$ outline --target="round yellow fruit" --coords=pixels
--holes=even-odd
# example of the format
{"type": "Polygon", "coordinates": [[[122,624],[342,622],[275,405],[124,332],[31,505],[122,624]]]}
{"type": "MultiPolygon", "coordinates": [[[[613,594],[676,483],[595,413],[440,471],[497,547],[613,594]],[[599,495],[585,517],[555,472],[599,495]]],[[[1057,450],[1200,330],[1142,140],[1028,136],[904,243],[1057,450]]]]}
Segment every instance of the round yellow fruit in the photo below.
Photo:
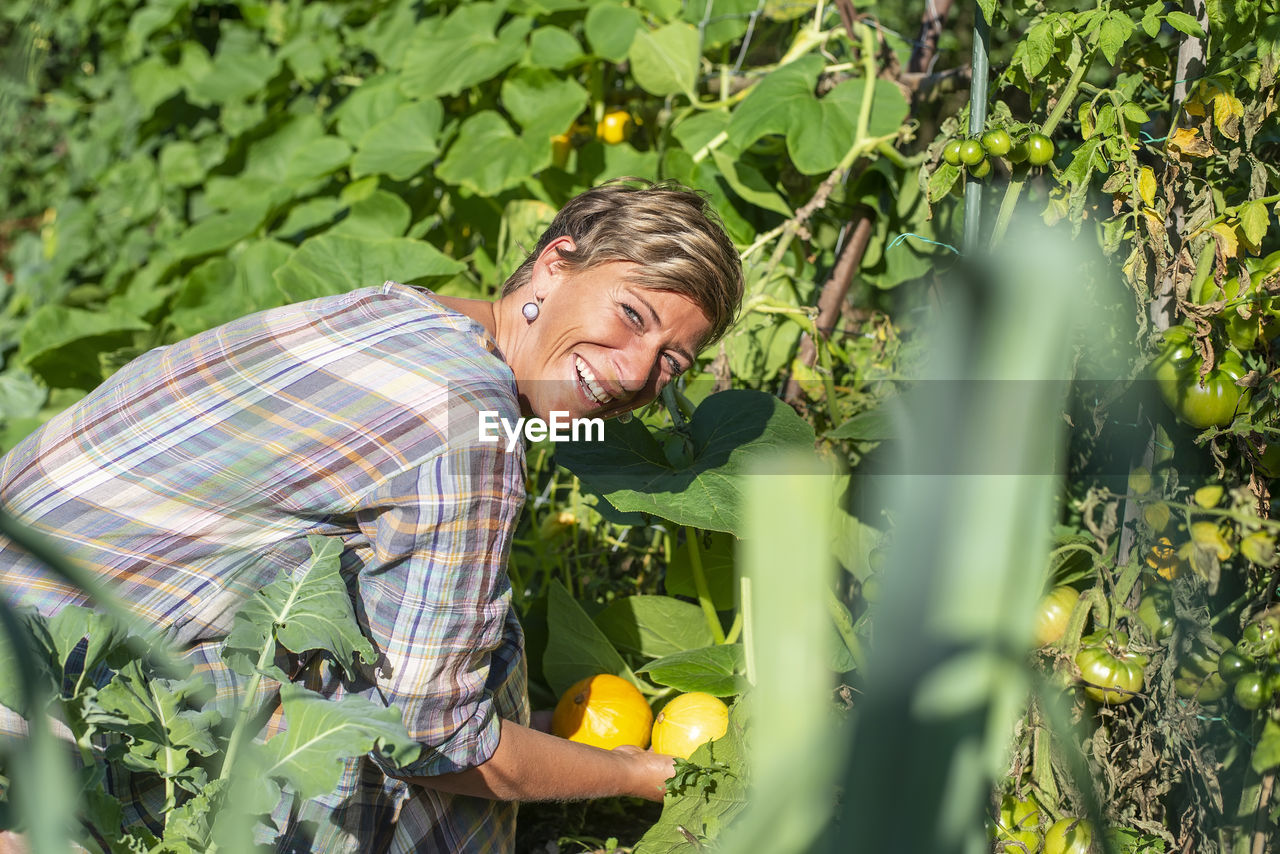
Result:
{"type": "Polygon", "coordinates": [[[686,759],[701,745],[719,738],[726,733],[728,725],[728,709],[722,701],[712,695],[701,692],[690,692],[675,697],[660,712],[653,724],[652,735],[653,749],[658,752],[686,759]]]}
{"type": "Polygon", "coordinates": [[[652,711],[644,697],[631,682],[611,674],[598,674],[575,683],[561,697],[553,713],[551,733],[563,738],[607,749],[628,745],[644,748],[648,745],[653,718],[652,711]]]}

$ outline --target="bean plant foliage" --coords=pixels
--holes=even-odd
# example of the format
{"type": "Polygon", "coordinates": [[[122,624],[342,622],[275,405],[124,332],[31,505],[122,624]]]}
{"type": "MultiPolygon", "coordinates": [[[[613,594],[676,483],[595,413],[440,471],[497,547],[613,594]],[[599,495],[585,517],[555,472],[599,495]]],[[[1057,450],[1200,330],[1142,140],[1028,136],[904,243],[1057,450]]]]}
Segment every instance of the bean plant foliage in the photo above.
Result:
{"type": "MultiPolygon", "coordinates": [[[[913,449],[897,403],[932,392],[912,378],[934,357],[939,320],[961,314],[951,286],[1028,211],[1079,247],[1079,297],[1111,319],[1077,336],[1067,426],[1043,582],[1075,597],[1057,636],[1033,649],[1031,613],[1008,616],[1027,653],[1009,665],[1036,688],[1011,733],[988,734],[989,840],[996,851],[1036,851],[1059,821],[1089,820],[1110,850],[1244,852],[1274,844],[1280,762],[1276,525],[1272,518],[1280,252],[1276,101],[1280,16],[1274,0],[1179,5],[1147,0],[1015,0],[920,4],[795,0],[67,0],[10,0],[0,10],[0,40],[8,46],[0,88],[0,446],[7,450],[137,355],[253,311],[394,280],[457,296],[492,298],[563,202],[589,187],[623,176],[677,181],[704,192],[742,256],[747,288],[739,320],[655,406],[607,429],[604,442],[530,447],[528,499],[511,554],[512,595],[526,632],[532,702],[546,708],[580,678],[605,671],[633,681],[657,711],[675,694],[704,690],[731,703],[729,733],[679,762],[660,814],[631,804],[523,806],[518,844],[662,852],[716,850],[764,780],[752,778],[753,721],[756,619],[771,603],[753,601],[740,554],[770,533],[748,525],[743,501],[762,457],[790,448],[841,473],[819,548],[831,557],[826,648],[811,650],[831,673],[830,732],[858,724],[859,698],[884,687],[864,667],[900,521],[877,496],[874,477],[913,449]],[[1143,661],[1138,687],[1111,684],[1128,660],[1143,661]],[[990,65],[969,64],[976,38],[990,65]]],[[[371,659],[337,569],[337,543],[315,540],[313,557],[247,602],[222,653],[243,682],[232,701],[213,703],[201,681],[161,652],[139,657],[138,626],[95,609],[69,608],[50,620],[2,609],[0,703],[42,720],[42,710],[68,730],[83,845],[97,851],[246,851],[248,822],[268,841],[277,802],[327,794],[344,759],[375,751],[393,765],[414,758],[396,710],[353,699],[325,701],[278,670],[277,647],[349,670],[371,659]],[[157,782],[167,806],[161,833],[130,821],[103,785],[106,763],[157,782]],[[271,711],[285,728],[263,740],[260,720],[271,711]]],[[[874,820],[834,791],[819,807],[809,851],[847,843],[874,820]]],[[[911,832],[922,850],[959,850],[944,834],[968,810],[930,803],[911,832]]],[[[22,808],[21,752],[0,764],[4,826],[36,820],[22,808]]],[[[849,742],[835,735],[816,741],[833,755],[849,742]]]]}

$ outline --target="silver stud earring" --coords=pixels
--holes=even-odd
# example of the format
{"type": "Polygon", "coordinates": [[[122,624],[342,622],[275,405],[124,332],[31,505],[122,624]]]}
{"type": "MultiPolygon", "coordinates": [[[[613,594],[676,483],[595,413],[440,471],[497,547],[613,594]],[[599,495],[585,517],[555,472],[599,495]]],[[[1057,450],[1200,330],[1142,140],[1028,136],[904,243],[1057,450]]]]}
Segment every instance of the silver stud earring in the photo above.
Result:
{"type": "Polygon", "coordinates": [[[531,323],[537,318],[540,312],[540,309],[536,302],[531,301],[524,304],[521,310],[523,315],[528,322],[531,323]]]}

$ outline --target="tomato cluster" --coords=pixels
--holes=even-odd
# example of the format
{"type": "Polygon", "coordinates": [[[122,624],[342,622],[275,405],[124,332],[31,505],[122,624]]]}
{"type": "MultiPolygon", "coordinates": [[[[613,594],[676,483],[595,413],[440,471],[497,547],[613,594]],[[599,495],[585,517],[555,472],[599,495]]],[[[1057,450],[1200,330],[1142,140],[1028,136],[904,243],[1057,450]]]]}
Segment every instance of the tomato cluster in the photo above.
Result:
{"type": "Polygon", "coordinates": [[[1055,147],[1051,139],[1040,133],[1034,132],[1016,142],[1008,130],[1000,127],[986,131],[979,137],[949,140],[942,149],[943,160],[950,165],[965,168],[973,178],[983,178],[991,172],[990,157],[1007,158],[1013,164],[1027,163],[1032,166],[1039,167],[1048,164],[1055,154],[1055,147]]]}
{"type": "Polygon", "coordinates": [[[996,843],[996,850],[1026,854],[1087,854],[1091,849],[1093,834],[1092,827],[1082,819],[1068,816],[1055,821],[1041,835],[1042,811],[1033,799],[1019,799],[1010,793],[1002,797],[999,813],[990,827],[991,836],[996,843]]]}
{"type": "Polygon", "coordinates": [[[1192,330],[1184,325],[1166,330],[1161,351],[1152,364],[1153,373],[1162,398],[1180,420],[1194,428],[1225,427],[1249,404],[1249,392],[1237,383],[1247,372],[1240,355],[1233,350],[1227,350],[1218,356],[1212,369],[1204,373],[1204,363],[1196,349],[1192,330]]]}
{"type": "Polygon", "coordinates": [[[1233,697],[1237,705],[1247,710],[1256,710],[1270,704],[1280,690],[1280,618],[1269,613],[1245,626],[1239,643],[1225,650],[1219,657],[1217,663],[1217,674],[1225,685],[1231,685],[1233,697]]]}

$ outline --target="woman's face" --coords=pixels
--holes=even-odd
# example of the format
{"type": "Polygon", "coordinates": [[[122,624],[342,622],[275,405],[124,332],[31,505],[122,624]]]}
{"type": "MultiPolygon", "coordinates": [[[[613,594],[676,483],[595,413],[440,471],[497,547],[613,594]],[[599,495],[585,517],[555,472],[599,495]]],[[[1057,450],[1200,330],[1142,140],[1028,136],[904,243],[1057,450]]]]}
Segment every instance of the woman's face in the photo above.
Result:
{"type": "Polygon", "coordinates": [[[609,417],[640,407],[656,398],[663,386],[690,366],[698,347],[710,330],[710,323],[696,303],[683,295],[646,288],[626,278],[638,266],[629,262],[611,262],[573,273],[556,259],[513,296],[519,304],[533,296],[541,299],[537,319],[523,328],[514,351],[507,353],[526,412],[546,420],[552,411],[568,412],[570,417],[609,417]]]}

